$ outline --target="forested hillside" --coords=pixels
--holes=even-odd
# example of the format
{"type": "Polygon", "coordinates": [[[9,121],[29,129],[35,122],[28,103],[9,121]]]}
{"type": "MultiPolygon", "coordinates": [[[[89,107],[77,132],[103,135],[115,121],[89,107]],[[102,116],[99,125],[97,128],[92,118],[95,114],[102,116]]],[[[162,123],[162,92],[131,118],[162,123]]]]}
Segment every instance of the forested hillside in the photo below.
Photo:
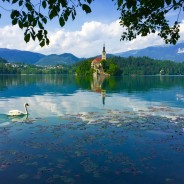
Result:
{"type": "Polygon", "coordinates": [[[122,75],[155,75],[160,74],[161,69],[163,71],[162,74],[171,75],[180,75],[180,74],[184,75],[184,62],[180,63],[175,62],[166,60],[165,61],[157,60],[152,59],[147,57],[132,57],[126,58],[118,57],[114,57],[113,59],[114,61],[119,67],[122,71],[122,75]]]}
{"type": "MultiPolygon", "coordinates": [[[[113,57],[106,60],[101,61],[105,72],[111,75],[111,76],[132,75],[160,75],[158,74],[167,75],[184,75],[184,62],[180,63],[175,62],[171,61],[166,61],[156,60],[146,57],[131,57],[127,58],[117,57],[113,57]]],[[[92,75],[93,71],[91,68],[91,63],[94,58],[91,58],[77,63],[72,65],[60,65],[49,67],[40,67],[33,65],[15,64],[7,63],[7,61],[1,58],[0,59],[0,74],[73,74],[77,73],[77,75],[86,76],[92,75]]]]}
{"type": "MultiPolygon", "coordinates": [[[[180,63],[175,62],[171,61],[167,61],[156,60],[146,57],[130,57],[126,58],[120,57],[114,57],[102,62],[104,70],[112,76],[129,75],[158,75],[162,70],[162,75],[184,75],[184,62],[180,63]]],[[[90,65],[92,60],[87,60],[77,64],[76,69],[77,74],[80,75],[86,75],[91,74],[90,65]]]]}

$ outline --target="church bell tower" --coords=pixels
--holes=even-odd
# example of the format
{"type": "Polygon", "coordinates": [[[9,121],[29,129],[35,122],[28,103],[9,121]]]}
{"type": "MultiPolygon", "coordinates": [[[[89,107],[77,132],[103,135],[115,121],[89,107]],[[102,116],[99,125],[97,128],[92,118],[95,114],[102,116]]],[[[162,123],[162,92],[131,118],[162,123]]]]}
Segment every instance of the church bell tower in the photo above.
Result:
{"type": "Polygon", "coordinates": [[[102,60],[106,60],[106,53],[105,48],[105,44],[103,45],[102,56],[102,60]]]}

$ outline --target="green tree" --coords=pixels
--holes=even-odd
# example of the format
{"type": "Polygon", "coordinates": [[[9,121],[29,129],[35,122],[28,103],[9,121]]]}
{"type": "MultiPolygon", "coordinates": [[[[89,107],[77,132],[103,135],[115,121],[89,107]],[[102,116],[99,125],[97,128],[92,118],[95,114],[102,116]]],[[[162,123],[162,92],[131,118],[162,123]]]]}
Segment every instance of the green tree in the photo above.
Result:
{"type": "MultiPolygon", "coordinates": [[[[76,16],[76,9],[79,8],[86,12],[86,13],[90,13],[91,11],[90,5],[93,0],[41,0],[37,1],[29,0],[2,0],[1,6],[0,7],[5,10],[7,9],[3,7],[3,3],[7,4],[8,3],[9,3],[9,7],[13,7],[12,8],[11,10],[7,10],[7,12],[12,12],[10,13],[10,17],[12,20],[12,25],[18,25],[20,29],[24,29],[24,38],[25,42],[29,42],[31,38],[34,42],[37,38],[40,46],[42,47],[49,44],[48,33],[48,32],[45,28],[45,24],[46,26],[47,22],[52,20],[57,17],[60,25],[62,27],[64,26],[70,16],[73,20],[74,20],[76,16]]],[[[1,13],[0,16],[1,18],[1,13]]]]}
{"type": "Polygon", "coordinates": [[[118,66],[112,63],[109,65],[109,68],[108,73],[113,76],[119,75],[121,73],[118,66]]]}
{"type": "Polygon", "coordinates": [[[154,1],[148,0],[117,0],[118,8],[118,9],[121,13],[120,22],[121,25],[126,28],[126,30],[123,34],[121,38],[123,40],[130,40],[135,39],[137,35],[146,36],[151,33],[154,33],[158,31],[158,35],[165,40],[166,43],[170,43],[175,44],[179,38],[179,23],[180,25],[179,19],[180,15],[184,10],[184,0],[152,0],[154,1]],[[177,21],[176,19],[172,25],[171,22],[170,23],[167,14],[173,11],[178,12],[177,21]]]}
{"type": "Polygon", "coordinates": [[[91,68],[91,60],[84,60],[84,61],[77,63],[76,70],[77,75],[80,76],[87,76],[92,75],[93,72],[91,68]]]}
{"type": "MultiPolygon", "coordinates": [[[[118,0],[111,0],[115,2],[115,8],[120,11],[120,25],[126,28],[126,31],[122,33],[121,40],[130,40],[135,39],[137,35],[146,36],[151,33],[158,32],[158,35],[165,40],[166,43],[170,43],[175,44],[179,38],[179,19],[180,15],[184,10],[184,0],[118,0]],[[173,11],[178,11],[178,17],[176,21],[171,25],[168,19],[168,13],[173,11]]],[[[24,38],[25,42],[29,42],[31,38],[33,40],[38,39],[40,46],[42,47],[49,44],[48,33],[45,27],[48,21],[58,18],[58,21],[61,27],[63,27],[70,17],[74,20],[77,14],[77,11],[80,9],[87,13],[91,13],[91,3],[95,0],[41,0],[37,1],[25,0],[2,0],[1,8],[6,9],[3,7],[3,3],[9,3],[9,7],[12,7],[12,9],[6,11],[10,12],[10,17],[12,20],[12,25],[17,25],[24,30],[24,38]]]]}

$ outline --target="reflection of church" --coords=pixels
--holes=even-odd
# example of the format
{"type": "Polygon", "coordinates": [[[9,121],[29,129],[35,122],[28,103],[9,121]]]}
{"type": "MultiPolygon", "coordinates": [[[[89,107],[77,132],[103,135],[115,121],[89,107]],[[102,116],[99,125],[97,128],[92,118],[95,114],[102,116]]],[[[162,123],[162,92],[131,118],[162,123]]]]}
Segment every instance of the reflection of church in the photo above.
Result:
{"type": "Polygon", "coordinates": [[[106,90],[103,90],[102,87],[103,82],[105,78],[105,76],[103,75],[101,75],[97,77],[93,77],[93,80],[91,82],[91,88],[94,92],[101,93],[102,98],[102,102],[104,106],[105,104],[106,90]]]}
{"type": "Polygon", "coordinates": [[[103,67],[101,63],[102,60],[106,60],[106,56],[105,45],[104,43],[102,53],[102,58],[98,57],[93,60],[91,64],[91,68],[93,69],[93,79],[91,85],[92,90],[96,92],[101,93],[102,97],[102,101],[103,105],[105,105],[105,101],[106,91],[104,90],[102,90],[102,84],[106,76],[110,76],[109,75],[105,73],[103,67]]]}
{"type": "Polygon", "coordinates": [[[92,68],[94,72],[93,71],[93,76],[96,77],[100,75],[106,75],[104,72],[103,67],[101,63],[102,60],[106,60],[106,56],[105,45],[104,43],[102,53],[102,57],[101,58],[99,57],[95,58],[92,62],[91,64],[91,68],[92,68]]]}
{"type": "Polygon", "coordinates": [[[91,89],[95,92],[96,92],[100,93],[101,91],[102,85],[105,78],[105,76],[103,75],[101,75],[97,77],[93,77],[93,79],[91,83],[91,89]]]}

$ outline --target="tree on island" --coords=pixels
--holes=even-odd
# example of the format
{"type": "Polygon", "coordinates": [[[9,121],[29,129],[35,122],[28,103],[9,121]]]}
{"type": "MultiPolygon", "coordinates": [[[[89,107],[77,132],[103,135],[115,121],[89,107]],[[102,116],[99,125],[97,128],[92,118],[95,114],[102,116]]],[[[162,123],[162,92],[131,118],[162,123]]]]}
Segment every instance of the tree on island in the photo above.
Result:
{"type": "MultiPolygon", "coordinates": [[[[178,21],[181,13],[183,13],[184,9],[184,0],[118,0],[111,0],[115,2],[115,7],[120,13],[120,25],[125,27],[126,31],[122,33],[121,40],[131,40],[135,39],[137,35],[146,36],[149,34],[158,32],[158,35],[167,43],[174,44],[178,41],[179,37],[179,32],[180,22],[178,21]],[[167,14],[173,11],[178,11],[177,21],[176,19],[172,26],[168,19],[167,14]]],[[[18,25],[22,29],[24,29],[24,41],[29,43],[30,39],[34,40],[38,39],[40,47],[42,47],[49,44],[48,33],[45,27],[48,21],[58,18],[59,23],[62,28],[70,17],[74,20],[77,14],[77,8],[82,9],[84,12],[89,13],[92,11],[90,7],[92,2],[96,0],[41,0],[37,1],[25,0],[2,0],[1,8],[10,12],[10,17],[12,20],[12,25],[18,25]],[[7,6],[12,8],[8,11],[3,5],[3,3],[7,6]]]]}

